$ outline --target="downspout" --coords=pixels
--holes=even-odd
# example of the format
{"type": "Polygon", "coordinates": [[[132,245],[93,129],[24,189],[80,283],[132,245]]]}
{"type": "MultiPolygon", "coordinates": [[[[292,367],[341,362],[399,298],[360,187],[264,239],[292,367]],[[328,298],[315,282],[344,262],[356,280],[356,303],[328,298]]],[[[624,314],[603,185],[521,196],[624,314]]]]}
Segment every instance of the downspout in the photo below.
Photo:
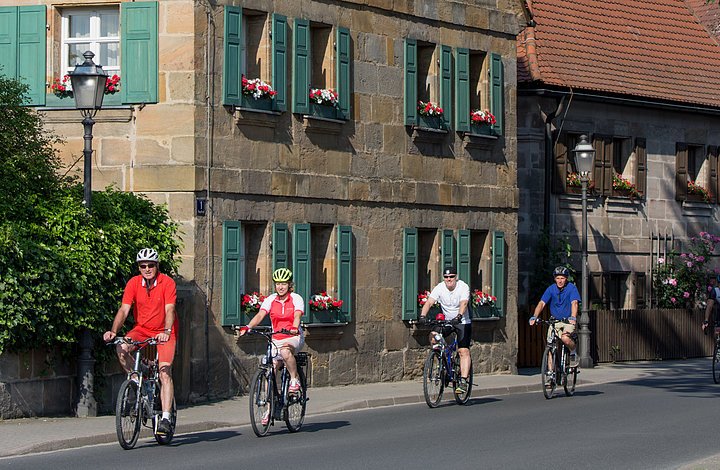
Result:
{"type": "Polygon", "coordinates": [[[553,137],[553,130],[554,126],[553,122],[562,111],[564,107],[565,96],[555,101],[557,102],[554,110],[547,114],[540,110],[545,126],[545,134],[544,138],[545,144],[545,171],[543,200],[544,198],[543,227],[547,229],[550,223],[550,205],[552,189],[552,177],[554,170],[554,166],[555,154],[554,150],[555,144],[553,137]]]}
{"type": "Polygon", "coordinates": [[[214,214],[210,187],[211,169],[213,161],[214,135],[214,83],[213,78],[215,42],[215,28],[212,3],[208,1],[205,5],[206,11],[206,40],[205,61],[206,87],[205,103],[206,107],[206,165],[205,172],[206,223],[206,245],[205,290],[204,335],[205,343],[205,377],[207,398],[210,398],[210,357],[209,334],[210,314],[214,281],[213,240],[214,214]]]}

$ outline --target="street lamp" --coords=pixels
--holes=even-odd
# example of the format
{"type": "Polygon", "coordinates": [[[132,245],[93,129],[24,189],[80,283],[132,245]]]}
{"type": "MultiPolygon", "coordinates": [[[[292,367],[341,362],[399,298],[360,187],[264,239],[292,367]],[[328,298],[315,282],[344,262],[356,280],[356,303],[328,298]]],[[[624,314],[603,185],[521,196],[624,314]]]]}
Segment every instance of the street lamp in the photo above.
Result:
{"type": "MultiPolygon", "coordinates": [[[[83,203],[89,215],[91,207],[91,172],[93,128],[94,122],[93,118],[102,105],[107,78],[107,74],[100,65],[96,65],[93,61],[94,54],[90,51],[86,51],[83,55],[85,61],[81,64],[76,65],[75,70],[69,73],[73,91],[76,107],[80,110],[83,117],[84,135],[84,147],[83,151],[84,161],[84,194],[83,203]]],[[[93,373],[95,361],[92,354],[93,339],[89,329],[84,329],[80,338],[80,352],[78,360],[78,368],[79,398],[76,412],[78,417],[97,416],[97,403],[94,397],[94,378],[93,373]]]]}
{"type": "Polygon", "coordinates": [[[573,151],[575,158],[576,169],[580,176],[582,191],[582,301],[578,335],[579,337],[579,356],[580,367],[585,368],[590,368],[594,366],[592,358],[590,355],[590,338],[588,304],[588,249],[587,240],[588,236],[587,213],[587,190],[590,172],[593,170],[595,149],[588,142],[586,135],[581,135],[579,141],[573,151]]]}

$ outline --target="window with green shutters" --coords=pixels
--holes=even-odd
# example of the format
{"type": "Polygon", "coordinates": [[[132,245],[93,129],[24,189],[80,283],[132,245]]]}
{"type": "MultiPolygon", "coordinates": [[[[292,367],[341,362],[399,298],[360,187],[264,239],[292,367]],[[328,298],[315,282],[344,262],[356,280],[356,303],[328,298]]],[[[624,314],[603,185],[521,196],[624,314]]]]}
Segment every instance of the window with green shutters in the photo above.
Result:
{"type": "Polygon", "coordinates": [[[302,318],[302,323],[309,324],[346,323],[351,321],[353,302],[353,275],[354,269],[353,236],[351,226],[338,226],[334,228],[328,225],[295,224],[290,228],[286,223],[274,223],[273,228],[273,270],[282,267],[292,267],[295,286],[295,292],[302,296],[305,301],[305,314],[302,318]],[[309,304],[312,296],[324,292],[331,297],[343,301],[339,310],[314,310],[309,304]]]}
{"type": "Polygon", "coordinates": [[[433,240],[439,239],[440,255],[439,269],[452,265],[458,269],[458,277],[469,285],[472,292],[477,291],[497,298],[494,305],[480,305],[476,307],[470,305],[472,319],[490,319],[502,317],[505,313],[505,297],[506,259],[503,232],[494,232],[462,229],[458,230],[444,229],[440,231],[429,229],[406,228],[403,232],[402,307],[402,320],[416,320],[419,311],[418,294],[426,290],[430,291],[442,279],[435,272],[437,245],[433,240]]]}
{"type": "Polygon", "coordinates": [[[406,37],[404,44],[404,117],[405,125],[434,129],[447,129],[453,127],[453,72],[452,68],[453,56],[451,48],[406,37]],[[425,105],[442,108],[443,114],[427,113],[420,108],[425,105]]]}
{"type": "Polygon", "coordinates": [[[455,129],[459,131],[482,135],[502,135],[504,127],[504,79],[502,58],[499,54],[473,50],[465,48],[455,48],[455,129]],[[475,113],[482,118],[488,111],[496,120],[495,125],[479,120],[473,120],[471,114],[475,113]]]}
{"type": "Polygon", "coordinates": [[[271,14],[235,6],[224,6],[223,59],[223,104],[251,109],[283,111],[287,108],[287,49],[288,45],[287,17],[275,13],[271,14]],[[243,94],[242,77],[252,80],[259,79],[272,87],[275,96],[265,93],[259,95],[243,94]],[[270,37],[270,48],[265,42],[270,37]]]}
{"type": "Polygon", "coordinates": [[[351,87],[352,61],[352,39],[348,28],[313,22],[306,19],[295,19],[293,30],[293,57],[292,78],[293,88],[292,109],[293,113],[326,118],[345,120],[349,119],[351,115],[352,91],[351,87]],[[336,92],[335,102],[326,100],[320,103],[310,97],[311,90],[336,92]]]}

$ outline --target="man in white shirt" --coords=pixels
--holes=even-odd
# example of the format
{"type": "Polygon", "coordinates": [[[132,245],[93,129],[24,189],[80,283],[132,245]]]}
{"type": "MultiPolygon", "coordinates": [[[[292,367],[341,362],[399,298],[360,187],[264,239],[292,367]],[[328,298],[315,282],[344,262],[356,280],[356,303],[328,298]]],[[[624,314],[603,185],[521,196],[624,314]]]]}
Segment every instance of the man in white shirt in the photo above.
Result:
{"type": "Polygon", "coordinates": [[[419,321],[424,322],[430,309],[436,302],[440,304],[446,320],[459,319],[459,324],[455,326],[458,342],[458,350],[460,357],[461,380],[457,383],[455,393],[462,394],[468,391],[468,377],[471,367],[470,342],[472,334],[472,325],[468,308],[470,293],[469,286],[463,281],[458,279],[456,268],[451,266],[443,269],[443,282],[439,283],[432,291],[422,309],[419,321]]]}

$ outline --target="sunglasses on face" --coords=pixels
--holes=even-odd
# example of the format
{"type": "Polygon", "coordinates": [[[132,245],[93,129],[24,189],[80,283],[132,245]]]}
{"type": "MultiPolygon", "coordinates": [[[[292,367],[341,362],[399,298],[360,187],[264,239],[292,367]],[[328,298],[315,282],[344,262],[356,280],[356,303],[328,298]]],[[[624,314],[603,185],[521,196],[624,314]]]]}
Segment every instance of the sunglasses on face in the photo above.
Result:
{"type": "Polygon", "coordinates": [[[156,265],[154,264],[141,264],[140,263],[139,268],[142,269],[156,268],[156,265]]]}
{"type": "Polygon", "coordinates": [[[443,277],[446,279],[451,279],[455,278],[455,275],[444,275],[443,277]]]}

